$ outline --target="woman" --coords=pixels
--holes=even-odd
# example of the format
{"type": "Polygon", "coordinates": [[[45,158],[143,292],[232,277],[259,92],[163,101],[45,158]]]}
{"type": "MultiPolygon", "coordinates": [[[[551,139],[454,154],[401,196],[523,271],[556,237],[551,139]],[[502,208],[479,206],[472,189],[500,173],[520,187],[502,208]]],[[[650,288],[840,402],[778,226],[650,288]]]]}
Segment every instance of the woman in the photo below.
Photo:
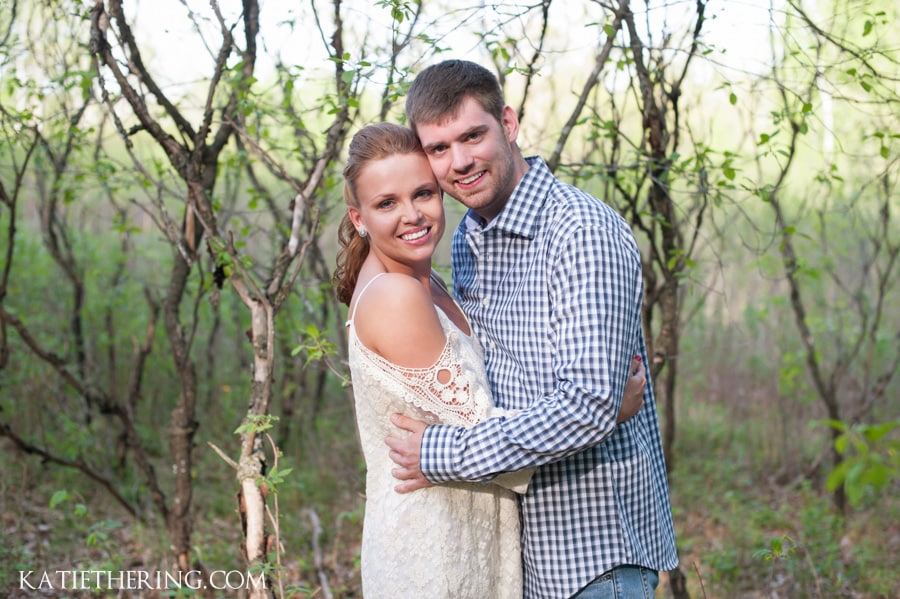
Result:
{"type": "MultiPolygon", "coordinates": [[[[339,229],[340,250],[334,280],[338,299],[349,306],[349,360],[354,389],[357,424],[367,468],[366,502],[361,562],[363,594],[367,599],[436,597],[517,599],[522,593],[518,510],[513,491],[524,492],[531,471],[503,474],[490,484],[440,485],[409,494],[395,493],[385,436],[398,433],[389,421],[390,414],[399,411],[427,422],[470,426],[491,415],[514,419],[515,414],[499,410],[492,405],[480,347],[459,307],[431,268],[431,259],[446,225],[441,192],[415,135],[407,128],[388,123],[366,126],[351,140],[346,167],[344,197],[348,209],[339,229]]],[[[643,366],[635,362],[639,374],[628,379],[620,421],[639,411],[644,383],[643,366]]]]}

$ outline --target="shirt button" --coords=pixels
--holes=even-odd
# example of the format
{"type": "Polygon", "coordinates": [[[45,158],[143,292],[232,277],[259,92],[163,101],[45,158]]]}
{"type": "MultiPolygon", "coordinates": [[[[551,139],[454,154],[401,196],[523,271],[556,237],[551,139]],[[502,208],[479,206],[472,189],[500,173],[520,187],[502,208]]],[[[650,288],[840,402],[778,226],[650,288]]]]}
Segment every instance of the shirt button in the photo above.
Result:
{"type": "Polygon", "coordinates": [[[489,346],[492,351],[496,347],[494,342],[490,342],[489,346]]]}
{"type": "Polygon", "coordinates": [[[489,300],[488,298],[484,298],[482,301],[483,306],[487,307],[489,304],[489,300]]]}

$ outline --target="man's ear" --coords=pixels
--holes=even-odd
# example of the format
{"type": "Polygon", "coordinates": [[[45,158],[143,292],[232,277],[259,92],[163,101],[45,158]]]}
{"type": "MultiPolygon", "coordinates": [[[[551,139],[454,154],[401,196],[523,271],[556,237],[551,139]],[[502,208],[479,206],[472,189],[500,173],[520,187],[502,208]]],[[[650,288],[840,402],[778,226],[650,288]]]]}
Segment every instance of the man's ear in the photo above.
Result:
{"type": "Polygon", "coordinates": [[[515,111],[508,105],[505,105],[501,114],[501,124],[508,140],[511,144],[516,142],[519,128],[518,118],[515,111]]]}

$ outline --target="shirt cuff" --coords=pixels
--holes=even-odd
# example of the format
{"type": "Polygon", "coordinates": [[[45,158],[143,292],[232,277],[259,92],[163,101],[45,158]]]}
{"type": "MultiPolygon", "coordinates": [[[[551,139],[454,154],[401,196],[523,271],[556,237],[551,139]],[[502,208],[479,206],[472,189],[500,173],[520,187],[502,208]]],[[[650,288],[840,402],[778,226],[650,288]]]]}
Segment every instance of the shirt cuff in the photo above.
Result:
{"type": "Polygon", "coordinates": [[[420,470],[425,478],[434,485],[458,480],[452,477],[452,451],[450,450],[455,427],[444,425],[429,425],[424,431],[420,449],[420,470]]]}

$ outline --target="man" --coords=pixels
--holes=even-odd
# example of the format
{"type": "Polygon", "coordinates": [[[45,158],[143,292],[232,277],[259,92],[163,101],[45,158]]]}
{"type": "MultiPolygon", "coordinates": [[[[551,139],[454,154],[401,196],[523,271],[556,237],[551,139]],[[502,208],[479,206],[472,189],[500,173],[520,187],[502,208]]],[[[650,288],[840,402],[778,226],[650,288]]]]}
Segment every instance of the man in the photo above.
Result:
{"type": "Polygon", "coordinates": [[[496,76],[473,62],[450,60],[426,68],[411,85],[406,104],[408,123],[416,131],[441,188],[470,209],[452,238],[453,290],[484,348],[487,371],[497,406],[521,411],[515,418],[492,418],[472,428],[428,425],[398,414],[391,420],[412,435],[387,438],[400,493],[451,481],[489,481],[500,473],[539,466],[521,503],[525,598],[653,597],[659,570],[673,569],[677,563],[672,518],[657,414],[649,374],[642,411],[625,423],[615,425],[632,355],[647,356],[641,325],[642,280],[639,250],[629,226],[617,213],[597,199],[554,178],[540,157],[523,158],[517,145],[518,123],[515,112],[504,101],[496,76]]]}

